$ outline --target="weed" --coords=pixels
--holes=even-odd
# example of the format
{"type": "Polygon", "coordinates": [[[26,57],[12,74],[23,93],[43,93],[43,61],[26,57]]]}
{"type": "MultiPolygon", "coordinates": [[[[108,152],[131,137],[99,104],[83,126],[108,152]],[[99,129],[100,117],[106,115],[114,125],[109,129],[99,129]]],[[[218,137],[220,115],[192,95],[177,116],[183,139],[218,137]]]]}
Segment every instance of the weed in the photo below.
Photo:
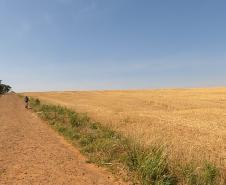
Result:
{"type": "Polygon", "coordinates": [[[205,184],[208,185],[212,185],[216,184],[219,173],[218,169],[212,164],[208,162],[205,162],[203,174],[203,179],[205,180],[205,184]]]}

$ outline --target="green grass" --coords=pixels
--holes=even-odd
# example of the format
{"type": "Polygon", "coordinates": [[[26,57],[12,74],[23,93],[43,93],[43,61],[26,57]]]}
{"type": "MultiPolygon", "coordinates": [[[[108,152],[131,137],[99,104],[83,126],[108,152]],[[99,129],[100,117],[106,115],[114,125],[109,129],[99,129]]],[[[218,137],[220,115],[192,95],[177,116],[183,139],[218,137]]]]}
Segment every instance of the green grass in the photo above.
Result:
{"type": "Polygon", "coordinates": [[[70,109],[60,106],[42,104],[38,99],[31,99],[30,105],[34,111],[38,113],[41,118],[45,120],[55,129],[74,144],[79,147],[82,153],[88,156],[90,162],[109,168],[113,173],[120,174],[123,170],[123,176],[125,180],[128,180],[134,184],[153,185],[174,185],[178,184],[195,185],[217,185],[224,184],[220,182],[219,171],[214,165],[208,162],[204,162],[203,166],[200,167],[192,163],[182,166],[184,167],[173,166],[168,161],[166,153],[164,152],[164,148],[155,146],[147,148],[137,143],[131,139],[129,139],[101,124],[93,121],[85,114],[77,113],[70,109]]]}

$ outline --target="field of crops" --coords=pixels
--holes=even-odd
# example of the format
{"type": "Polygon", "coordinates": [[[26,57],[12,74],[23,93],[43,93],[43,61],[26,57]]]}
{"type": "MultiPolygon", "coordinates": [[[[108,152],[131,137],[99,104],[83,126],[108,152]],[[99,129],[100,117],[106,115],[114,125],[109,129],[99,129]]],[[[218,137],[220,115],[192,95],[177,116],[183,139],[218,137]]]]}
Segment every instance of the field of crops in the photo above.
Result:
{"type": "Polygon", "coordinates": [[[189,161],[199,161],[208,160],[213,162],[222,167],[226,165],[226,88],[211,88],[207,89],[175,89],[153,90],[125,91],[83,91],[36,93],[25,93],[27,95],[41,99],[43,101],[62,105],[73,108],[78,112],[87,112],[91,118],[104,124],[145,145],[151,145],[154,143],[164,145],[167,150],[167,154],[172,161],[176,161],[184,164],[189,161]]]}

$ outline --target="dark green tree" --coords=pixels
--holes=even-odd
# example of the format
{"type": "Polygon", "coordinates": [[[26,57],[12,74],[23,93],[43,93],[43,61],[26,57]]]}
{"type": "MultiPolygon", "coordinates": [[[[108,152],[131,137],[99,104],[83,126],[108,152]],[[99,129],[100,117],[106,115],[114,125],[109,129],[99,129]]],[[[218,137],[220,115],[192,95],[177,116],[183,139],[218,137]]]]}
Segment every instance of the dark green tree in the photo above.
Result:
{"type": "Polygon", "coordinates": [[[9,92],[11,89],[12,88],[8,85],[4,84],[1,83],[1,79],[0,81],[0,94],[4,94],[9,92]]]}

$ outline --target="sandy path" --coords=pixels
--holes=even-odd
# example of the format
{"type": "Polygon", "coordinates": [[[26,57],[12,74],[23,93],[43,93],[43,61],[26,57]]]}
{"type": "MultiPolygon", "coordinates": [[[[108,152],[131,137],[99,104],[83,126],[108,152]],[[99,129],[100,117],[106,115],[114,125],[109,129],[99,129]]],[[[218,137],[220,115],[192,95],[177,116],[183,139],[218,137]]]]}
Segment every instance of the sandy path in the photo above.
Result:
{"type": "Polygon", "coordinates": [[[0,185],[72,185],[87,185],[96,184],[98,185],[125,184],[115,179],[112,175],[105,170],[92,164],[87,164],[85,158],[74,147],[69,144],[60,136],[43,122],[33,113],[24,109],[22,101],[15,95],[7,95],[0,98],[0,185]]]}

